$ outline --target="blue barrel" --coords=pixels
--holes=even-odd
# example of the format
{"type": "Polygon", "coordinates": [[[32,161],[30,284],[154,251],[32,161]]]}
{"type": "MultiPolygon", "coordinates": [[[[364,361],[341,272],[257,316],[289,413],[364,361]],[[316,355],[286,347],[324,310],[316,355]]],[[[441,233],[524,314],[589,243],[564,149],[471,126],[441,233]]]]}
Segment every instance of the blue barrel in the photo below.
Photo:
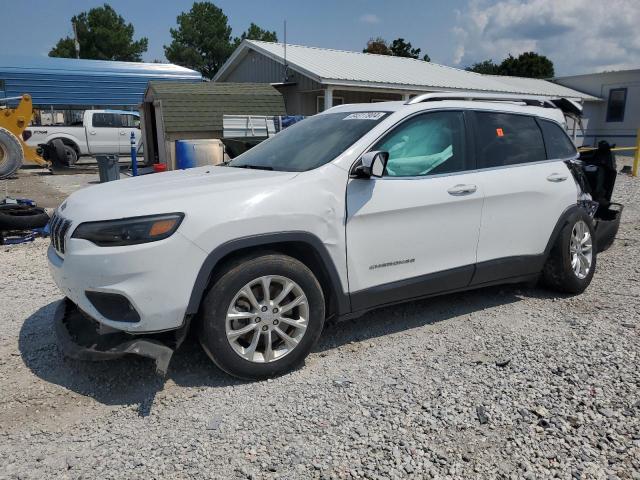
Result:
{"type": "Polygon", "coordinates": [[[193,168],[197,166],[197,161],[195,149],[193,142],[189,140],[176,140],[175,144],[176,152],[176,165],[177,169],[182,169],[193,168]]]}

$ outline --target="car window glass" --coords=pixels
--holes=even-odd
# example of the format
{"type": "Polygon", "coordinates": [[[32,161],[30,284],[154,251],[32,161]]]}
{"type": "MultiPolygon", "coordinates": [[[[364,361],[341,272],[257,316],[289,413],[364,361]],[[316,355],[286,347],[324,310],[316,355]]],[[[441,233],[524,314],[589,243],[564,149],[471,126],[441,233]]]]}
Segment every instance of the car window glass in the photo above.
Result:
{"type": "Polygon", "coordinates": [[[549,121],[542,120],[540,123],[543,133],[548,159],[563,159],[573,157],[576,155],[576,148],[564,130],[558,125],[549,121]]]}
{"type": "Polygon", "coordinates": [[[547,159],[541,131],[533,117],[524,115],[500,113],[476,112],[476,131],[477,157],[478,167],[482,168],[513,165],[539,161],[547,159]]]}
{"type": "Polygon", "coordinates": [[[112,113],[94,113],[92,121],[94,127],[103,128],[117,128],[121,126],[120,115],[112,113]]]}
{"type": "Polygon", "coordinates": [[[374,111],[362,111],[319,114],[305,119],[298,122],[280,132],[237,157],[228,164],[232,167],[259,168],[281,171],[294,171],[299,172],[314,169],[333,160],[388,116],[388,112],[374,111]]]}
{"type": "Polygon", "coordinates": [[[435,112],[420,115],[401,124],[374,146],[373,150],[385,151],[389,153],[389,159],[387,163],[386,175],[395,177],[416,176],[422,176],[432,174],[457,172],[465,169],[465,163],[464,120],[462,112],[435,112]]]}
{"type": "Polygon", "coordinates": [[[121,124],[123,127],[132,128],[138,128],[140,121],[138,116],[130,114],[122,114],[121,117],[121,124]]]}

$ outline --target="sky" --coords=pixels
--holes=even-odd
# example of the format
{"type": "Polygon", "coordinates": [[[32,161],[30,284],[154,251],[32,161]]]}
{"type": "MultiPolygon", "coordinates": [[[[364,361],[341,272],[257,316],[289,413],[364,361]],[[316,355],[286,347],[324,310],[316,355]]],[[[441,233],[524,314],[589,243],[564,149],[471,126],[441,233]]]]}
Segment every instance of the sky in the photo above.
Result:
{"type": "MultiPolygon", "coordinates": [[[[293,0],[214,0],[228,17],[234,36],[238,36],[253,22],[266,29],[276,31],[279,39],[283,40],[283,21],[287,20],[287,43],[357,51],[361,51],[369,38],[381,36],[389,41],[401,37],[428,53],[433,62],[458,67],[464,67],[487,58],[499,62],[509,54],[517,55],[532,50],[547,56],[554,62],[556,75],[565,75],[632,68],[640,68],[640,0],[450,0],[446,1],[410,0],[327,0],[320,1],[293,0]]],[[[72,34],[70,19],[73,15],[105,2],[94,0],[0,0],[0,16],[5,20],[0,31],[0,53],[34,56],[45,56],[58,39],[72,34]]],[[[135,27],[135,38],[148,37],[149,48],[143,60],[165,60],[163,46],[171,42],[169,28],[175,27],[177,15],[190,9],[193,0],[110,0],[109,4],[135,27]]]]}

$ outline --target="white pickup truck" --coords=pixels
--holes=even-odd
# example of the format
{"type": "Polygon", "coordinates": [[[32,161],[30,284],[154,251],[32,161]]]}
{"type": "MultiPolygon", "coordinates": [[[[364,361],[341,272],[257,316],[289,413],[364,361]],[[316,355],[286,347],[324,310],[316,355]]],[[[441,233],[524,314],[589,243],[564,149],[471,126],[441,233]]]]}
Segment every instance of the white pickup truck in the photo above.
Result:
{"type": "Polygon", "coordinates": [[[97,154],[129,154],[131,146],[131,132],[135,134],[136,144],[139,148],[141,138],[139,113],[130,111],[116,110],[85,110],[82,123],[74,124],[67,126],[32,126],[26,129],[23,135],[27,145],[36,147],[40,145],[45,145],[45,155],[68,165],[74,164],[80,156],[93,156],[97,154]],[[54,158],[60,156],[60,149],[56,150],[56,145],[61,145],[55,140],[60,140],[64,146],[64,152],[65,158],[54,158]]]}

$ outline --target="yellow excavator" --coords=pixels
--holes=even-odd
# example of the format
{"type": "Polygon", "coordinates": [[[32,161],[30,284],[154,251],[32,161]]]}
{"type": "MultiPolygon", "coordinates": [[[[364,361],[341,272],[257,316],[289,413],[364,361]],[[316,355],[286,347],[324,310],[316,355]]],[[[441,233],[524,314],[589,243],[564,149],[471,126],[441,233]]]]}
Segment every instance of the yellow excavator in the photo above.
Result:
{"type": "Polygon", "coordinates": [[[0,179],[7,178],[15,173],[25,162],[33,163],[50,169],[51,164],[43,158],[41,149],[29,146],[24,142],[22,134],[32,121],[33,113],[33,107],[31,95],[25,94],[20,97],[13,97],[0,99],[0,179]],[[8,108],[7,101],[20,100],[16,108],[8,108]]]}

